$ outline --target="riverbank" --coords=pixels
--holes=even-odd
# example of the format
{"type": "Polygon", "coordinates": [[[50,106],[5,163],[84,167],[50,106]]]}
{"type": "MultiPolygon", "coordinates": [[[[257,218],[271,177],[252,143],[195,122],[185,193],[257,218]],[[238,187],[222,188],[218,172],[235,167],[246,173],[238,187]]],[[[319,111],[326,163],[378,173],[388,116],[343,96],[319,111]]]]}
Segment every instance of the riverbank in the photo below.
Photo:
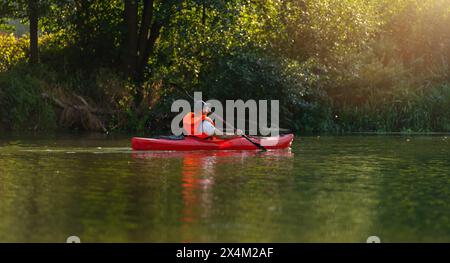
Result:
{"type": "Polygon", "coordinates": [[[28,6],[16,5],[11,1],[3,2],[0,26],[0,130],[59,130],[122,131],[169,130],[173,115],[170,111],[173,101],[187,98],[179,88],[188,92],[202,91],[205,99],[232,100],[280,100],[280,126],[301,133],[399,132],[450,132],[450,15],[447,1],[379,1],[368,4],[364,1],[337,1],[331,0],[279,1],[265,0],[263,4],[243,1],[235,5],[221,5],[214,1],[207,5],[194,2],[172,2],[162,5],[146,6],[155,12],[153,18],[143,16],[143,3],[139,1],[134,13],[127,13],[122,2],[86,4],[82,9],[73,2],[63,6],[50,2],[40,8],[42,17],[37,17],[31,34],[19,35],[16,24],[7,24],[8,19],[17,22],[28,14],[28,6]]]}
{"type": "MultiPolygon", "coordinates": [[[[0,92],[1,106],[0,130],[61,131],[76,130],[108,132],[119,131],[127,131],[144,132],[150,130],[168,131],[174,114],[169,112],[172,101],[186,97],[176,89],[157,87],[148,91],[145,102],[137,107],[132,103],[132,93],[127,83],[108,71],[96,75],[94,82],[89,84],[97,95],[82,92],[83,83],[72,86],[73,78],[61,75],[42,66],[31,68],[26,65],[20,65],[13,69],[0,74],[0,92]]],[[[299,133],[330,133],[341,134],[357,132],[378,133],[400,132],[404,133],[443,132],[450,131],[450,98],[450,85],[444,84],[428,89],[421,97],[414,93],[402,98],[393,98],[391,102],[384,100],[375,102],[371,100],[361,105],[334,105],[333,98],[325,95],[308,99],[305,105],[296,108],[295,104],[279,97],[275,99],[281,99],[281,126],[299,133]],[[288,115],[287,109],[295,107],[288,115]]],[[[265,98],[263,94],[254,96],[265,98]]]]}

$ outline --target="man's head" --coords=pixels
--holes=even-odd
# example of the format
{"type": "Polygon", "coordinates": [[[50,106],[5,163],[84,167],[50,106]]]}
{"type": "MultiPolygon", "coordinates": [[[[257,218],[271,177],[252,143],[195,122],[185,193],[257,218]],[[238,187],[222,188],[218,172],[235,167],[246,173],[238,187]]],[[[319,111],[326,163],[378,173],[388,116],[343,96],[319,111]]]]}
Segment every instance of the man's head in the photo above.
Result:
{"type": "Polygon", "coordinates": [[[209,114],[211,111],[211,105],[210,103],[206,103],[203,101],[196,101],[194,104],[194,111],[200,111],[204,114],[209,114]]]}

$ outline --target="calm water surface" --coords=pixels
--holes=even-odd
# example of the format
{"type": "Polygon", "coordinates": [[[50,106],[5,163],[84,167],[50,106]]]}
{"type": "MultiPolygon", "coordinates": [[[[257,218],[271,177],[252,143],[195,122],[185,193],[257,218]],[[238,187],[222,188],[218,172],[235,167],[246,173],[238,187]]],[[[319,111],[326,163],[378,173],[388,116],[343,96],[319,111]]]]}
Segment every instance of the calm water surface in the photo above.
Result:
{"type": "Polygon", "coordinates": [[[97,135],[69,136],[13,136],[0,135],[0,242],[64,242],[69,235],[78,235],[83,242],[364,242],[368,236],[377,235],[385,242],[450,242],[450,136],[381,136],[297,137],[291,150],[264,153],[254,152],[132,152],[129,147],[129,137],[105,137],[97,135]]]}

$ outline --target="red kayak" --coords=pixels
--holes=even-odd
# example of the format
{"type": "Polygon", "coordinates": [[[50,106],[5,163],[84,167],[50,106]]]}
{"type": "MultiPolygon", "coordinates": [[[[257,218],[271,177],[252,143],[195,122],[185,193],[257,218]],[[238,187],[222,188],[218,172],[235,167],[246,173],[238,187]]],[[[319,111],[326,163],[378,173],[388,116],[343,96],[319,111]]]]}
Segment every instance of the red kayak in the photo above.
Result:
{"type": "MultiPolygon", "coordinates": [[[[188,136],[181,139],[175,139],[147,138],[133,137],[131,141],[132,147],[133,150],[156,151],[181,151],[204,150],[258,150],[259,148],[243,137],[236,137],[228,139],[220,139],[216,138],[210,139],[201,139],[194,137],[188,136]]],[[[250,137],[251,140],[261,145],[267,149],[283,149],[291,146],[294,136],[292,133],[275,137],[250,137]]]]}

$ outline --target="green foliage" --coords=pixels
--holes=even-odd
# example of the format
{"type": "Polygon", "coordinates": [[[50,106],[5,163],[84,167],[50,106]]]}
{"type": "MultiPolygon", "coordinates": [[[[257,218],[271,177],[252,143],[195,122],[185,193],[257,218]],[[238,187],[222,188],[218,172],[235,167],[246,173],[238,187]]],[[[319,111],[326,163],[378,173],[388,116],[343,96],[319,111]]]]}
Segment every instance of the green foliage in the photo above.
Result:
{"type": "Polygon", "coordinates": [[[14,70],[7,72],[0,73],[0,126],[4,126],[6,129],[19,130],[45,130],[54,129],[56,125],[54,110],[41,96],[44,75],[46,74],[44,69],[40,68],[29,69],[23,65],[18,65],[14,70]]]}
{"type": "Polygon", "coordinates": [[[450,56],[450,29],[448,25],[450,22],[450,2],[447,0],[425,0],[423,1],[397,1],[401,4],[397,12],[391,16],[384,28],[385,34],[391,39],[392,47],[397,50],[398,56],[415,70],[415,73],[420,73],[427,72],[429,68],[440,67],[444,63],[448,64],[450,56]]]}
{"type": "Polygon", "coordinates": [[[234,100],[238,99],[247,100],[251,99],[260,100],[279,100],[282,114],[280,120],[282,125],[298,128],[309,122],[308,129],[316,131],[319,125],[312,124],[309,120],[314,116],[317,122],[321,122],[320,118],[323,110],[319,107],[319,101],[323,95],[323,89],[322,84],[326,81],[321,79],[320,73],[323,69],[315,61],[309,61],[302,63],[293,60],[277,58],[262,51],[258,52],[252,51],[239,51],[232,54],[218,57],[203,71],[200,77],[199,85],[194,87],[194,90],[202,90],[207,98],[218,98],[222,101],[229,99],[234,100]]]}
{"type": "Polygon", "coordinates": [[[52,42],[52,50],[48,50],[47,54],[43,54],[44,63],[50,63],[54,70],[65,69],[66,73],[77,71],[81,74],[89,75],[89,72],[102,67],[113,67],[120,64],[120,57],[121,53],[119,48],[122,43],[123,25],[123,1],[119,0],[109,1],[96,0],[94,1],[48,1],[47,6],[46,15],[41,18],[41,29],[53,37],[47,41],[52,42]],[[52,52],[55,55],[46,59],[46,56],[52,56],[52,52]]]}
{"type": "MultiPolygon", "coordinates": [[[[362,57],[356,58],[349,57],[347,62],[352,64],[348,65],[337,72],[333,72],[334,76],[330,79],[338,80],[328,86],[328,95],[332,100],[335,117],[336,130],[340,132],[371,131],[376,132],[403,131],[407,130],[420,132],[437,131],[445,131],[450,119],[448,117],[448,100],[447,85],[434,76],[427,74],[415,75],[413,69],[407,67],[400,61],[391,60],[386,66],[371,53],[362,57]]],[[[440,78],[445,75],[441,73],[440,78]]]]}
{"type": "Polygon", "coordinates": [[[0,33],[0,72],[3,72],[9,69],[20,61],[25,59],[28,47],[27,46],[29,41],[27,37],[21,38],[17,38],[12,34],[4,34],[0,33]]]}
{"type": "Polygon", "coordinates": [[[280,5],[278,15],[284,30],[272,41],[274,46],[284,55],[297,60],[307,60],[311,58],[319,59],[322,63],[332,66],[338,66],[339,61],[348,55],[366,48],[381,23],[379,16],[375,9],[377,5],[375,1],[368,2],[364,0],[323,0],[319,1],[311,0],[303,0],[299,1],[285,1],[280,5]]]}
{"type": "MultiPolygon", "coordinates": [[[[278,1],[274,0],[252,1],[247,0],[183,1],[154,1],[154,21],[159,21],[162,27],[145,67],[143,83],[134,82],[125,77],[123,59],[129,52],[123,1],[58,1],[40,1],[40,59],[47,71],[54,75],[43,83],[56,83],[73,92],[87,98],[103,109],[115,112],[109,119],[109,127],[131,130],[139,130],[168,128],[172,117],[170,106],[173,101],[185,96],[172,87],[178,85],[190,92],[202,90],[206,99],[280,99],[282,126],[302,132],[406,131],[449,131],[450,35],[450,0],[444,0],[300,0],[278,1]],[[142,102],[133,103],[138,92],[142,92],[142,102]]],[[[0,34],[0,69],[2,73],[0,97],[17,109],[3,114],[3,123],[17,123],[20,128],[29,112],[48,112],[45,105],[32,100],[46,84],[42,83],[42,74],[32,70],[28,74],[21,63],[27,56],[28,37],[17,38],[7,34],[0,34]],[[20,79],[20,72],[29,77],[20,79]]],[[[0,15],[26,21],[27,9],[26,0],[15,3],[11,0],[0,3],[0,15]]],[[[143,2],[139,2],[138,17],[143,13],[143,2]]]]}

